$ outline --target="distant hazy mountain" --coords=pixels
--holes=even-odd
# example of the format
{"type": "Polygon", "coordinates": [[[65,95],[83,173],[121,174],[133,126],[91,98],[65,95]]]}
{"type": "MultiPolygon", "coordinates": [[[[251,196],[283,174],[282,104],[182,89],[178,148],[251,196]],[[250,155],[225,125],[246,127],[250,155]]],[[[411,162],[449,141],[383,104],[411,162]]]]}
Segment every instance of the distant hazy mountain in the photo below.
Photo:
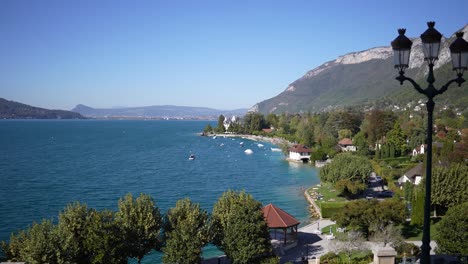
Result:
{"type": "Polygon", "coordinates": [[[234,115],[239,116],[243,116],[247,111],[247,109],[226,110],[222,110],[200,107],[174,106],[170,105],[122,108],[93,108],[80,104],[71,110],[81,114],[84,116],[96,118],[154,118],[187,119],[215,119],[220,115],[230,116],[234,115]]]}
{"type": "Polygon", "coordinates": [[[0,98],[0,119],[83,119],[84,117],[78,113],[73,112],[69,111],[59,110],[50,110],[42,108],[35,107],[28,105],[0,98]]]}
{"type": "MultiPolygon", "coordinates": [[[[407,82],[402,87],[394,78],[398,75],[393,66],[393,52],[390,46],[374,48],[359,52],[350,53],[328,62],[308,72],[303,76],[290,84],[283,92],[276,96],[256,104],[249,110],[264,113],[277,113],[288,112],[292,113],[309,111],[316,112],[339,107],[368,104],[375,104],[382,101],[400,103],[424,97],[418,94],[407,82]]],[[[427,74],[427,69],[422,50],[422,44],[420,38],[414,38],[412,47],[410,65],[406,75],[416,79],[422,87],[426,88],[425,74],[427,74]]],[[[439,60],[436,64],[435,78],[439,81],[435,84],[444,83],[450,79],[455,77],[455,73],[451,71],[451,62],[448,48],[455,38],[453,34],[449,40],[443,39],[439,60]]],[[[436,100],[450,102],[466,107],[468,100],[468,86],[466,82],[462,87],[451,86],[446,93],[436,98],[436,100]]],[[[465,31],[464,38],[468,40],[468,24],[460,30],[465,31]]],[[[389,44],[397,35],[395,29],[395,36],[389,36],[389,44]]],[[[465,72],[465,79],[468,79],[468,74],[465,72]]]]}

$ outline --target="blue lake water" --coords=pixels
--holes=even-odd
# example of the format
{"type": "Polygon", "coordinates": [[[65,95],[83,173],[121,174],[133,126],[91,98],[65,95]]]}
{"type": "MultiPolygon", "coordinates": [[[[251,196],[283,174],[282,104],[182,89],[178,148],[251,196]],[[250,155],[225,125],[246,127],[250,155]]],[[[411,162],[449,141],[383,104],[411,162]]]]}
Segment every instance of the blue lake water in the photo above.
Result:
{"type": "MultiPolygon", "coordinates": [[[[308,223],[307,203],[303,195],[303,189],[319,182],[316,169],[306,165],[288,163],[280,152],[270,151],[271,144],[262,142],[264,148],[258,147],[258,142],[240,138],[202,137],[198,135],[209,122],[213,127],[216,122],[202,121],[109,121],[87,120],[54,121],[44,120],[0,120],[0,240],[8,240],[10,233],[25,228],[34,221],[40,221],[44,218],[56,218],[59,212],[70,202],[79,201],[97,209],[117,209],[117,200],[130,192],[137,196],[141,193],[148,193],[154,198],[162,213],[173,207],[178,199],[188,197],[210,212],[215,201],[228,189],[245,190],[264,204],[273,203],[291,214],[304,223],[308,223]],[[253,154],[247,156],[243,151],[249,148],[253,150],[253,154]],[[188,160],[190,152],[196,155],[196,160],[188,160]],[[244,147],[240,147],[240,142],[244,142],[244,147]]],[[[144,258],[143,263],[160,263],[161,253],[154,253],[144,258]]],[[[206,257],[218,254],[214,247],[208,247],[205,253],[206,257]]]]}

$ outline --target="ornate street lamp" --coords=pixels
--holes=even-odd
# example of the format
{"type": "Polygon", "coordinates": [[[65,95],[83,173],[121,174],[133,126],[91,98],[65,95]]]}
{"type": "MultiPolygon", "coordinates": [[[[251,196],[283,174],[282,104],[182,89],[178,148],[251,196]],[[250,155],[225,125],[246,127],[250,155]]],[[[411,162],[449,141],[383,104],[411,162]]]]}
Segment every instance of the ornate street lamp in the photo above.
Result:
{"type": "Polygon", "coordinates": [[[457,77],[449,81],[438,90],[434,86],[435,79],[433,73],[434,62],[438,60],[438,56],[440,48],[442,35],[434,28],[435,22],[427,22],[428,28],[421,36],[424,55],[424,60],[428,62],[429,70],[427,79],[428,85],[426,89],[422,89],[413,79],[405,76],[405,69],[409,67],[409,61],[412,42],[404,35],[406,30],[402,28],[398,30],[399,36],[391,43],[394,54],[394,63],[399,72],[399,76],[395,78],[402,84],[405,81],[409,81],[418,92],[425,95],[428,99],[426,104],[428,113],[427,138],[427,154],[425,188],[424,219],[422,243],[421,249],[422,251],[421,263],[426,264],[430,264],[430,217],[431,195],[432,152],[432,133],[433,123],[434,97],[445,92],[452,83],[457,83],[459,87],[465,81],[462,77],[464,72],[468,66],[468,42],[463,39],[463,32],[456,33],[457,38],[450,46],[453,70],[457,73],[457,77]]]}

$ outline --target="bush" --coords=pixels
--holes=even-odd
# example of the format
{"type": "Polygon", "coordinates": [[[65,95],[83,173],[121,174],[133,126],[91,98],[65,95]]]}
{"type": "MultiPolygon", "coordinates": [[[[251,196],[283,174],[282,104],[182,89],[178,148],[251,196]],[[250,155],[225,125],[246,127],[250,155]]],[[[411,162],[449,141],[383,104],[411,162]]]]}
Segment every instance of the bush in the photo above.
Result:
{"type": "Polygon", "coordinates": [[[400,256],[404,255],[409,257],[412,256],[419,256],[420,252],[421,251],[419,247],[411,243],[404,242],[397,245],[395,246],[395,250],[396,250],[399,256],[400,256]]]}
{"type": "Polygon", "coordinates": [[[279,258],[275,256],[270,256],[272,257],[267,257],[261,260],[260,263],[261,264],[278,264],[280,263],[280,259],[279,258]]]}
{"type": "Polygon", "coordinates": [[[323,218],[331,218],[337,213],[344,207],[346,203],[342,202],[333,203],[331,202],[327,202],[325,203],[321,203],[320,208],[321,206],[321,213],[323,218]]]}
{"type": "Polygon", "coordinates": [[[329,264],[339,264],[341,262],[340,257],[336,254],[332,252],[328,252],[320,257],[320,263],[329,264]]]}

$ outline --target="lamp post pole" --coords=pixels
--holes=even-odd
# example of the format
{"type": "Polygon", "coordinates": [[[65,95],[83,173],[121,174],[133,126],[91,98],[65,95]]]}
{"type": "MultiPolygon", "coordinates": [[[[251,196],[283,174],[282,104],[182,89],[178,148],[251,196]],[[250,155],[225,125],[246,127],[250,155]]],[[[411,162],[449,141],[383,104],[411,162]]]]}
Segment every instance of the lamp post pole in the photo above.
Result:
{"type": "Polygon", "coordinates": [[[449,81],[438,90],[433,85],[435,81],[433,70],[435,61],[438,60],[438,56],[442,35],[434,28],[435,22],[428,22],[428,29],[420,36],[423,44],[424,60],[428,62],[429,71],[427,79],[428,85],[426,89],[422,89],[414,80],[404,75],[404,70],[409,67],[409,60],[412,43],[405,35],[405,29],[398,29],[399,35],[391,44],[394,51],[394,62],[395,66],[399,71],[399,76],[395,78],[402,84],[405,81],[409,81],[418,92],[425,95],[428,100],[426,104],[428,114],[427,135],[427,150],[425,184],[424,217],[423,227],[421,263],[426,264],[430,264],[430,219],[431,197],[432,157],[432,137],[433,125],[434,97],[445,92],[452,83],[457,83],[459,86],[466,81],[462,78],[464,70],[468,70],[468,43],[463,38],[463,31],[456,34],[457,38],[450,46],[453,69],[457,72],[457,77],[449,81]]]}

